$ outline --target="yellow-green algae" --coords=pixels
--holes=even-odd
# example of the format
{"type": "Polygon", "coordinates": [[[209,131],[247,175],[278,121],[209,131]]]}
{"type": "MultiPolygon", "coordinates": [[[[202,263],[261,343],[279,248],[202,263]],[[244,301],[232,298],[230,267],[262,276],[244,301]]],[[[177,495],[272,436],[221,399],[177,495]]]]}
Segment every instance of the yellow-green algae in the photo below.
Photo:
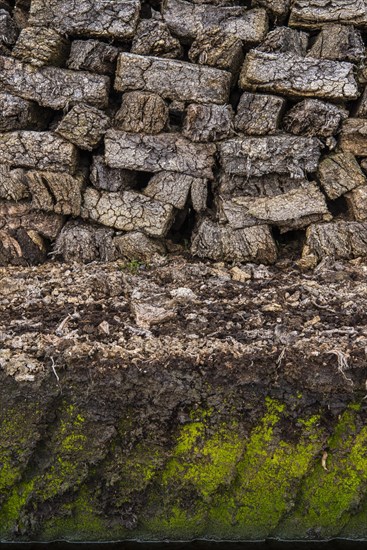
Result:
{"type": "Polygon", "coordinates": [[[28,404],[22,404],[22,408],[5,410],[1,411],[0,420],[0,502],[1,496],[6,494],[17,481],[19,481],[31,454],[30,449],[32,449],[37,441],[37,424],[40,416],[39,411],[38,404],[36,402],[28,404]]]}
{"type": "Polygon", "coordinates": [[[97,514],[95,502],[95,496],[91,490],[86,487],[82,487],[71,502],[66,503],[62,505],[59,511],[59,515],[46,521],[43,526],[41,539],[45,541],[53,540],[68,539],[76,541],[108,539],[110,530],[106,523],[104,523],[101,517],[97,514]]]}
{"type": "Polygon", "coordinates": [[[247,443],[243,457],[237,466],[237,477],[230,490],[218,497],[210,513],[210,531],[220,536],[226,535],[235,538],[263,538],[271,534],[284,514],[293,507],[298,483],[307,473],[320,447],[321,432],[318,426],[319,416],[313,416],[306,421],[298,421],[302,426],[302,433],[299,441],[295,443],[282,440],[275,431],[285,409],[284,405],[268,398],[266,402],[267,410],[258,427],[254,429],[247,443]]]}
{"type": "Polygon", "coordinates": [[[113,442],[110,456],[101,465],[106,481],[113,472],[113,461],[118,457],[116,478],[110,486],[115,490],[114,505],[128,504],[135,492],[143,494],[146,505],[139,509],[139,522],[135,530],[129,532],[120,522],[104,518],[98,505],[98,495],[92,490],[93,482],[83,483],[91,471],[92,454],[97,451],[89,443],[87,421],[73,406],[65,405],[49,446],[56,455],[46,470],[27,477],[13,488],[0,512],[0,535],[5,538],[24,515],[29,498],[44,501],[69,490],[68,498],[56,508],[54,517],[43,524],[39,539],[66,538],[77,540],[94,540],[138,537],[156,539],[206,536],[221,538],[260,538],[271,535],[307,537],[312,530],[324,538],[338,533],[363,495],[367,479],[367,427],[357,428],[358,407],[350,407],[342,416],[331,438],[326,442],[317,415],[297,421],[300,435],[296,441],[282,438],[281,434],[292,424],[283,403],[267,398],[265,415],[246,440],[239,423],[232,421],[216,423],[211,417],[211,411],[194,412],[191,422],[181,428],[173,450],[160,449],[146,441],[138,444],[127,454],[121,446],[122,439],[113,442]],[[321,468],[321,453],[327,444],[329,450],[328,463],[329,473],[321,468]],[[289,519],[280,523],[287,514],[289,519]]]}
{"type": "Polygon", "coordinates": [[[9,533],[17,523],[18,519],[30,496],[38,501],[44,501],[62,493],[68,489],[77,487],[87,474],[84,461],[89,452],[85,452],[86,438],[83,432],[84,419],[76,410],[74,405],[65,404],[61,412],[61,418],[58,426],[51,439],[51,462],[45,471],[35,472],[27,481],[23,480],[13,488],[0,510],[0,535],[3,536],[9,533]]]}
{"type": "Polygon", "coordinates": [[[298,504],[292,515],[282,526],[281,532],[290,537],[330,537],[337,536],[349,520],[356,507],[366,492],[367,472],[367,426],[363,426],[359,431],[357,425],[358,405],[351,405],[341,416],[333,434],[325,445],[328,450],[328,455],[326,463],[327,471],[322,467],[321,458],[317,461],[313,470],[304,481],[298,499],[298,504]]]}

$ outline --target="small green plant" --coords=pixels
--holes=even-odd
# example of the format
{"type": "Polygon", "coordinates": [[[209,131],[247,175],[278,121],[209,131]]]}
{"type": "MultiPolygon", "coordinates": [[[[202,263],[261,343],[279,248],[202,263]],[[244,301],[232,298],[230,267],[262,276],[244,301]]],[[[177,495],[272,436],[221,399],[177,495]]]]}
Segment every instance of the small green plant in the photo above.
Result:
{"type": "Polygon", "coordinates": [[[119,265],[119,269],[122,271],[128,271],[133,274],[136,274],[142,266],[146,266],[148,265],[144,262],[134,259],[120,264],[119,265]]]}

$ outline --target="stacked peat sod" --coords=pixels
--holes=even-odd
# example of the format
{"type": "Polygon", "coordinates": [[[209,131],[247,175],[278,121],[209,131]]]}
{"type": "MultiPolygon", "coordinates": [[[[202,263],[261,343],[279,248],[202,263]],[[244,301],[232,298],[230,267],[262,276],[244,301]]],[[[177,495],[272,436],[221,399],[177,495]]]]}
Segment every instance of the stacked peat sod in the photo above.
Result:
{"type": "Polygon", "coordinates": [[[52,253],[71,261],[111,260],[121,257],[140,259],[175,248],[176,241],[191,240],[191,253],[202,258],[272,263],[277,259],[276,235],[287,234],[305,238],[302,261],[305,266],[314,266],[322,257],[351,258],[367,254],[367,74],[364,37],[367,26],[367,0],[254,0],[236,5],[236,0],[165,0],[161,6],[154,0],[81,0],[75,4],[62,0],[0,0],[0,265],[40,263],[52,253]]]}

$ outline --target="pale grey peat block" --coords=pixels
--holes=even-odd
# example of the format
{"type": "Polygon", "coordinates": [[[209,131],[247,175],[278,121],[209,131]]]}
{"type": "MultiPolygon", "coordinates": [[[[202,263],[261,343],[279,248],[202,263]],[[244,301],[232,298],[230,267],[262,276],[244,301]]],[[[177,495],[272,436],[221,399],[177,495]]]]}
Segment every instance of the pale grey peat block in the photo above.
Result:
{"type": "Polygon", "coordinates": [[[268,30],[268,20],[266,12],[263,8],[247,10],[246,8],[238,6],[219,6],[199,5],[183,0],[165,0],[162,7],[162,12],[164,20],[174,35],[180,38],[184,41],[190,42],[207,30],[215,28],[219,28],[228,34],[234,35],[245,43],[245,45],[254,45],[260,43],[264,38],[268,30]]]}
{"type": "Polygon", "coordinates": [[[213,178],[212,170],[216,148],[215,144],[200,144],[192,143],[179,134],[171,133],[154,136],[142,134],[134,134],[110,129],[105,136],[105,158],[107,165],[113,168],[121,168],[149,172],[172,171],[199,177],[213,178]]]}
{"type": "Polygon", "coordinates": [[[239,229],[256,225],[267,224],[280,227],[284,230],[297,229],[306,227],[311,223],[319,221],[330,221],[331,217],[326,204],[324,196],[316,185],[310,182],[307,186],[292,190],[286,193],[271,197],[251,197],[241,196],[225,200],[219,198],[220,216],[220,220],[229,224],[233,229],[239,229]]]}
{"type": "Polygon", "coordinates": [[[112,1],[100,0],[78,0],[78,2],[70,2],[63,0],[32,0],[30,12],[29,24],[36,26],[49,26],[63,33],[79,36],[84,36],[127,39],[133,37],[138,20],[140,9],[140,0],[116,0],[112,1]]]}
{"type": "Polygon", "coordinates": [[[351,63],[297,56],[289,53],[266,53],[255,50],[251,50],[247,55],[240,75],[239,84],[242,89],[253,91],[267,91],[287,95],[291,97],[303,96],[339,100],[349,100],[356,99],[359,95],[358,87],[353,74],[353,67],[351,63]]]}
{"type": "Polygon", "coordinates": [[[157,94],[145,92],[128,92],[123,95],[120,110],[116,113],[114,126],[118,129],[129,132],[141,132],[149,134],[156,134],[162,131],[168,125],[169,111],[166,102],[157,94]]]}
{"type": "Polygon", "coordinates": [[[104,43],[97,40],[74,40],[72,43],[69,58],[67,62],[67,67],[74,70],[88,71],[104,75],[111,75],[115,72],[117,57],[119,52],[118,48],[104,43]]]}
{"type": "Polygon", "coordinates": [[[19,32],[17,26],[7,10],[0,9],[0,44],[3,43],[8,46],[14,45],[17,39],[19,32]]]}
{"type": "Polygon", "coordinates": [[[182,131],[183,135],[194,142],[198,142],[215,141],[231,137],[234,132],[234,113],[231,105],[212,105],[190,104],[187,108],[182,131]]]}
{"type": "Polygon", "coordinates": [[[314,44],[307,55],[310,57],[322,58],[343,61],[349,61],[353,63],[360,63],[365,57],[365,48],[360,31],[356,29],[352,26],[348,26],[339,24],[327,24],[320,32],[314,44]]]}
{"type": "Polygon", "coordinates": [[[121,53],[118,58],[115,85],[116,91],[129,91],[138,90],[156,93],[165,98],[173,100],[223,104],[228,101],[230,89],[231,75],[227,72],[215,68],[199,66],[182,61],[140,56],[128,53],[121,53]]]}
{"type": "Polygon", "coordinates": [[[276,262],[277,252],[276,245],[270,231],[269,226],[263,225],[236,230],[227,225],[221,225],[208,219],[204,219],[197,229],[192,240],[191,253],[196,256],[215,260],[253,262],[269,264],[276,262]]]}
{"type": "Polygon", "coordinates": [[[137,172],[116,168],[111,168],[106,165],[103,155],[94,155],[89,176],[91,184],[98,189],[114,192],[120,191],[129,188],[134,188],[137,183],[137,172]]]}
{"type": "Polygon", "coordinates": [[[0,165],[0,198],[5,199],[11,201],[18,201],[22,199],[27,198],[29,194],[28,189],[24,181],[24,176],[25,170],[18,168],[12,169],[7,165],[0,165]]]}
{"type": "Polygon", "coordinates": [[[162,21],[151,19],[142,19],[139,23],[133,41],[131,49],[131,53],[142,55],[147,55],[168,58],[181,58],[183,55],[183,49],[178,39],[173,37],[169,30],[167,25],[162,21]]]}
{"type": "Polygon", "coordinates": [[[226,173],[249,177],[254,176],[261,176],[272,173],[287,174],[297,178],[302,178],[306,172],[314,172],[317,168],[320,155],[320,141],[316,138],[309,138],[284,135],[274,135],[276,136],[234,138],[218,144],[221,165],[226,173]]]}
{"type": "Polygon", "coordinates": [[[160,172],[151,178],[147,186],[144,190],[144,194],[162,202],[170,204],[176,208],[181,209],[185,207],[191,189],[194,185],[194,193],[198,194],[200,189],[203,194],[205,189],[205,200],[206,198],[206,194],[207,180],[200,178],[195,178],[191,176],[174,172],[160,172]]]}
{"type": "Polygon", "coordinates": [[[80,214],[81,202],[81,190],[84,183],[84,179],[81,175],[73,176],[63,172],[33,171],[28,171],[25,175],[24,179],[32,199],[32,207],[35,209],[53,212],[60,214],[77,216],[80,214]]]}
{"type": "Polygon", "coordinates": [[[256,49],[259,51],[271,53],[277,52],[280,53],[292,53],[299,56],[305,56],[307,51],[309,37],[307,33],[298,31],[287,27],[276,27],[275,29],[268,33],[262,42],[256,49]]]}
{"type": "Polygon", "coordinates": [[[173,221],[174,211],[173,207],[132,191],[126,191],[118,193],[109,193],[91,188],[87,188],[84,194],[81,215],[83,217],[120,230],[127,231],[141,230],[149,236],[158,237],[164,237],[173,221]]]}
{"type": "Polygon", "coordinates": [[[76,103],[83,102],[102,108],[107,107],[110,81],[108,77],[84,72],[79,72],[53,67],[45,67],[38,69],[12,58],[0,56],[0,87],[25,99],[32,100],[42,106],[57,110],[63,109],[76,103]]]}
{"type": "Polygon", "coordinates": [[[243,47],[242,42],[237,36],[227,33],[219,28],[213,28],[202,33],[196,38],[192,44],[188,54],[190,60],[195,63],[202,65],[214,66],[220,69],[227,70],[236,74],[243,62],[243,47]]]}
{"type": "Polygon", "coordinates": [[[291,0],[252,0],[252,7],[261,7],[265,8],[276,21],[277,23],[281,23],[285,20],[288,15],[290,8],[291,0]]]}
{"type": "Polygon", "coordinates": [[[352,153],[354,155],[363,157],[367,156],[367,119],[349,118],[343,122],[339,144],[340,149],[346,152],[352,153]]]}
{"type": "Polygon", "coordinates": [[[314,255],[318,260],[326,257],[330,257],[334,259],[348,259],[367,255],[367,223],[338,221],[330,223],[314,224],[307,229],[306,236],[306,243],[303,252],[303,256],[314,255]]]}
{"type": "Polygon", "coordinates": [[[60,136],[73,143],[80,148],[85,150],[92,151],[99,144],[110,125],[109,117],[102,111],[91,106],[82,104],[78,104],[73,107],[63,118],[60,122],[55,131],[60,136]]]}
{"type": "Polygon", "coordinates": [[[354,156],[350,153],[345,153],[341,152],[325,157],[319,164],[317,175],[320,183],[324,191],[329,198],[333,200],[356,188],[367,184],[367,180],[354,156]]]}
{"type": "Polygon", "coordinates": [[[47,213],[34,210],[30,203],[16,203],[0,201],[0,227],[6,227],[7,230],[14,231],[22,228],[27,231],[35,231],[39,233],[43,236],[49,239],[55,239],[64,224],[64,220],[63,216],[52,213],[47,213]]]}
{"type": "Polygon", "coordinates": [[[222,196],[230,197],[235,196],[264,197],[273,197],[302,187],[306,187],[309,183],[306,178],[293,178],[287,174],[276,174],[272,173],[257,177],[250,177],[239,175],[228,174],[222,170],[218,173],[218,193],[222,196]]]}
{"type": "Polygon", "coordinates": [[[367,185],[364,185],[351,191],[345,195],[348,207],[348,211],[350,215],[354,220],[361,221],[367,221],[367,185]]]}
{"type": "Polygon", "coordinates": [[[163,242],[147,237],[144,233],[137,231],[121,235],[119,235],[114,238],[114,243],[116,247],[118,256],[133,260],[145,261],[151,259],[156,254],[162,255],[166,253],[166,249],[163,242]]]}
{"type": "Polygon", "coordinates": [[[296,0],[292,7],[289,22],[290,26],[307,29],[318,29],[328,23],[333,23],[348,24],[364,28],[367,27],[367,4],[365,0],[296,0]]]}
{"type": "Polygon", "coordinates": [[[241,97],[237,109],[237,113],[234,122],[236,130],[248,135],[255,135],[259,136],[274,133],[279,126],[281,115],[285,105],[285,100],[279,97],[270,95],[249,93],[245,92],[241,97]]]}
{"type": "Polygon", "coordinates": [[[93,225],[86,222],[70,220],[66,223],[59,234],[55,243],[54,252],[55,255],[61,255],[64,261],[69,262],[73,261],[87,263],[94,261],[114,261],[116,258],[116,248],[114,244],[114,230],[105,227],[93,225]]]}
{"type": "Polygon", "coordinates": [[[41,27],[27,27],[22,30],[12,51],[12,55],[21,61],[26,62],[39,67],[47,65],[62,66],[64,65],[68,57],[70,49],[70,43],[65,37],[53,29],[41,27]]]}
{"type": "Polygon", "coordinates": [[[283,120],[283,126],[286,131],[296,135],[315,136],[322,138],[330,137],[336,134],[340,126],[342,121],[348,117],[348,111],[338,106],[315,99],[307,99],[298,103],[288,111],[283,120]]]}
{"type": "Polygon", "coordinates": [[[48,170],[60,172],[74,173],[77,166],[77,148],[72,144],[62,138],[51,132],[19,131],[14,132],[0,133],[0,163],[15,167],[32,168],[40,170],[48,170]]]}
{"type": "Polygon", "coordinates": [[[35,103],[6,92],[0,92],[0,132],[17,130],[20,129],[42,129],[46,127],[49,121],[49,112],[41,108],[35,103]]]}

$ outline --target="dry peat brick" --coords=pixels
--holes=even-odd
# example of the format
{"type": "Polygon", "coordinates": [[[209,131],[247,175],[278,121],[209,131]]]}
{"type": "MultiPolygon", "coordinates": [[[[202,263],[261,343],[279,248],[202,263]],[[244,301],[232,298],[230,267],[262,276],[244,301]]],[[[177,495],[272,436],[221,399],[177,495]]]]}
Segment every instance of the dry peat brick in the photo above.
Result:
{"type": "Polygon", "coordinates": [[[340,126],[342,121],[348,117],[348,111],[335,105],[314,99],[307,99],[300,102],[290,109],[283,119],[283,126],[286,131],[296,135],[315,136],[322,138],[329,137],[336,134],[340,126]]]}
{"type": "Polygon", "coordinates": [[[15,167],[32,168],[40,170],[49,170],[59,172],[75,173],[77,166],[77,150],[75,146],[62,138],[51,132],[20,131],[0,133],[0,163],[15,167]]]}
{"type": "Polygon", "coordinates": [[[208,183],[206,179],[200,178],[195,178],[191,186],[191,190],[190,194],[192,207],[194,211],[198,212],[202,212],[206,210],[207,206],[208,194],[208,183]]]}
{"type": "Polygon", "coordinates": [[[234,113],[231,105],[214,105],[190,104],[187,108],[182,131],[183,135],[192,141],[197,142],[212,142],[230,137],[234,134],[234,113]]]}
{"type": "Polygon", "coordinates": [[[57,127],[55,131],[59,135],[82,149],[92,151],[99,144],[110,125],[109,117],[104,112],[99,110],[94,107],[88,105],[78,104],[73,107],[63,118],[57,127]]]}
{"type": "Polygon", "coordinates": [[[76,36],[84,36],[126,39],[132,38],[134,34],[138,20],[140,8],[140,0],[116,0],[112,1],[98,0],[79,0],[73,3],[63,0],[32,0],[29,21],[29,25],[51,27],[60,32],[76,36]]]}
{"type": "Polygon", "coordinates": [[[26,183],[32,198],[32,207],[35,209],[53,212],[60,214],[77,216],[80,214],[81,202],[81,192],[84,182],[84,178],[80,175],[74,176],[64,173],[41,171],[28,171],[25,176],[24,180],[26,183]]]}
{"type": "Polygon", "coordinates": [[[12,58],[0,56],[0,86],[7,91],[29,100],[36,101],[39,105],[56,110],[60,110],[80,102],[84,102],[104,109],[108,104],[108,98],[110,81],[108,77],[53,67],[45,67],[38,69],[12,58]]]}
{"type": "Polygon", "coordinates": [[[275,243],[268,226],[262,225],[255,227],[248,227],[236,230],[227,225],[221,225],[205,218],[200,224],[192,239],[191,253],[196,256],[215,260],[253,262],[269,264],[276,262],[277,252],[275,243]]]}
{"type": "Polygon", "coordinates": [[[355,221],[367,221],[367,180],[365,185],[356,188],[345,195],[348,207],[349,213],[355,221]]]}
{"type": "Polygon", "coordinates": [[[66,63],[70,49],[70,42],[63,36],[51,28],[37,27],[27,27],[22,30],[14,47],[12,53],[14,57],[24,62],[29,63],[35,66],[40,67],[47,65],[62,66],[66,63]]]}
{"type": "Polygon", "coordinates": [[[266,9],[267,11],[275,21],[277,23],[281,23],[287,18],[290,8],[291,4],[291,0],[252,0],[252,7],[261,7],[266,9]]]}
{"type": "Polygon", "coordinates": [[[7,46],[11,46],[15,44],[19,33],[19,30],[16,24],[10,15],[9,12],[4,9],[0,9],[0,41],[7,46]]]}
{"type": "Polygon", "coordinates": [[[355,115],[357,117],[367,118],[367,87],[365,87],[362,96],[359,101],[358,104],[355,115]]]}
{"type": "Polygon", "coordinates": [[[183,55],[183,49],[178,39],[173,37],[169,30],[168,26],[162,21],[151,19],[142,19],[139,24],[132,43],[131,53],[141,55],[147,55],[168,58],[181,58],[183,55]]]}
{"type": "Polygon", "coordinates": [[[325,223],[311,225],[307,230],[306,235],[307,240],[302,255],[307,256],[311,254],[320,259],[327,257],[331,257],[334,259],[349,259],[367,255],[367,223],[359,222],[350,222],[341,221],[337,222],[325,223]]]}
{"type": "Polygon", "coordinates": [[[61,255],[66,262],[71,262],[88,263],[94,261],[114,261],[116,258],[116,251],[114,241],[114,230],[89,224],[79,221],[70,221],[65,224],[55,243],[54,250],[54,255],[61,255]]]}
{"type": "Polygon", "coordinates": [[[46,128],[50,118],[50,112],[41,108],[35,103],[21,98],[6,92],[0,92],[0,132],[11,131],[21,129],[44,129],[46,128]]]}
{"type": "Polygon", "coordinates": [[[285,230],[292,230],[306,227],[311,223],[319,221],[330,221],[331,218],[325,201],[325,197],[314,183],[309,183],[307,186],[292,190],[286,193],[272,197],[237,197],[227,200],[220,200],[220,211],[221,217],[220,221],[227,222],[232,228],[237,229],[257,225],[267,224],[279,227],[285,230]]]}
{"type": "Polygon", "coordinates": [[[159,95],[146,92],[128,92],[123,95],[121,108],[117,113],[115,117],[115,127],[121,130],[129,132],[141,132],[149,134],[156,134],[162,131],[167,125],[169,116],[169,112],[167,104],[159,95]]]}
{"type": "Polygon", "coordinates": [[[143,233],[136,231],[116,236],[114,242],[116,247],[118,256],[133,260],[145,261],[150,259],[155,254],[163,255],[167,252],[163,242],[148,237],[143,233]]]}
{"type": "Polygon", "coordinates": [[[95,155],[92,162],[90,174],[90,180],[93,186],[99,189],[114,192],[136,187],[137,182],[137,173],[133,171],[116,168],[110,168],[106,164],[103,156],[95,155]]]}
{"type": "Polygon", "coordinates": [[[272,173],[283,174],[288,174],[294,177],[302,178],[306,172],[314,172],[317,168],[320,155],[320,144],[318,139],[283,135],[274,136],[235,138],[219,143],[218,148],[222,167],[227,173],[240,175],[248,177],[255,176],[261,176],[272,173]]]}
{"type": "Polygon", "coordinates": [[[23,228],[26,231],[34,231],[46,238],[52,240],[56,238],[62,228],[64,221],[63,216],[57,214],[38,211],[33,209],[31,203],[20,203],[4,202],[0,201],[0,227],[6,227],[7,230],[13,232],[23,228]]]}
{"type": "Polygon", "coordinates": [[[154,136],[142,134],[134,134],[110,129],[105,136],[105,158],[107,165],[113,168],[121,168],[149,172],[172,171],[199,177],[213,178],[212,170],[216,148],[215,144],[200,144],[192,143],[178,134],[173,133],[154,136]]]}
{"type": "Polygon", "coordinates": [[[18,201],[22,199],[27,198],[29,194],[27,186],[25,185],[24,178],[25,171],[22,169],[12,169],[7,165],[0,165],[0,198],[5,199],[11,201],[18,201]]]}
{"type": "Polygon", "coordinates": [[[259,51],[271,53],[275,52],[282,53],[292,53],[299,56],[305,56],[307,51],[308,41],[308,34],[306,33],[295,30],[288,27],[276,27],[275,29],[267,34],[264,40],[256,49],[259,51]]]}
{"type": "Polygon", "coordinates": [[[356,156],[367,156],[367,120],[355,118],[349,118],[343,122],[342,129],[340,135],[339,146],[342,151],[351,153],[356,156]]]}
{"type": "Polygon", "coordinates": [[[282,112],[285,104],[285,100],[276,96],[250,93],[244,92],[241,97],[237,109],[237,113],[234,122],[236,130],[248,135],[264,135],[274,133],[277,129],[279,125],[282,112]]]}
{"type": "Polygon", "coordinates": [[[268,30],[268,18],[265,10],[260,8],[247,10],[246,8],[237,6],[221,6],[199,5],[183,0],[165,0],[162,7],[162,12],[164,20],[173,34],[184,41],[189,42],[208,30],[215,28],[219,28],[228,34],[234,35],[239,39],[243,41],[245,45],[254,45],[260,43],[265,36],[268,30]]]}
{"type": "Polygon", "coordinates": [[[306,56],[311,57],[320,58],[343,61],[348,61],[354,63],[360,63],[365,57],[365,48],[360,31],[356,30],[353,26],[337,25],[325,25],[319,34],[314,44],[306,56]]]}
{"type": "Polygon", "coordinates": [[[140,194],[130,191],[126,191],[119,193],[109,193],[91,188],[87,188],[84,194],[81,215],[85,218],[98,222],[109,227],[113,227],[120,230],[129,231],[139,230],[153,237],[161,237],[165,236],[173,220],[174,210],[171,205],[165,204],[140,194]]]}
{"type": "Polygon", "coordinates": [[[102,75],[111,75],[115,72],[117,57],[119,52],[118,48],[104,43],[97,40],[74,40],[71,45],[70,55],[67,64],[69,69],[93,72],[102,75]]]}
{"type": "Polygon", "coordinates": [[[116,91],[130,91],[137,90],[156,93],[165,98],[175,100],[208,103],[227,103],[229,96],[231,75],[227,72],[215,68],[199,66],[182,61],[140,56],[128,53],[121,53],[118,58],[115,85],[116,91]]]}
{"type": "Polygon", "coordinates": [[[353,67],[351,63],[297,56],[289,53],[266,53],[255,50],[251,50],[247,55],[240,75],[239,84],[242,89],[253,91],[267,91],[287,95],[291,97],[308,96],[324,99],[347,100],[356,99],[359,95],[358,87],[353,74],[353,67]]]}
{"type": "Polygon", "coordinates": [[[206,180],[201,178],[195,178],[191,176],[174,172],[161,172],[152,177],[144,191],[145,195],[162,202],[170,204],[176,208],[181,209],[185,207],[191,187],[199,181],[199,184],[206,187],[206,180]]]}
{"type": "Polygon", "coordinates": [[[190,60],[195,63],[202,65],[212,66],[220,69],[227,70],[233,73],[237,73],[244,59],[242,41],[236,36],[223,31],[219,28],[214,28],[199,34],[192,44],[188,54],[190,60]]]}
{"type": "Polygon", "coordinates": [[[323,189],[329,198],[333,200],[358,187],[367,184],[367,180],[360,168],[358,163],[353,155],[349,153],[336,153],[326,157],[320,162],[317,175],[320,183],[323,189]]]}
{"type": "Polygon", "coordinates": [[[295,0],[292,7],[289,22],[290,26],[308,29],[317,29],[321,28],[328,23],[350,24],[364,28],[367,26],[367,13],[365,0],[295,0]]]}
{"type": "Polygon", "coordinates": [[[221,169],[218,179],[218,191],[220,196],[233,197],[231,196],[268,197],[272,197],[283,194],[302,187],[306,187],[309,183],[307,179],[303,178],[293,178],[286,174],[269,174],[259,177],[250,177],[239,175],[228,174],[221,169]]]}

